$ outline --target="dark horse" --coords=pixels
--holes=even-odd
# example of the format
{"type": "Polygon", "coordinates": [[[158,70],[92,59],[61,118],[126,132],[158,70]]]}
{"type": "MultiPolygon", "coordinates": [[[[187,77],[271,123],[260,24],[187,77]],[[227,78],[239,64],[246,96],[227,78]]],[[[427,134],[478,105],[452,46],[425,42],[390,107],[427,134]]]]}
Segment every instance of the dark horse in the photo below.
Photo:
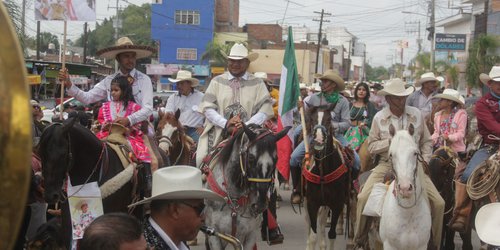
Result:
{"type": "Polygon", "coordinates": [[[180,112],[178,109],[175,114],[167,113],[160,113],[160,120],[157,127],[156,137],[158,138],[158,143],[161,153],[165,153],[168,157],[169,161],[167,165],[191,165],[191,153],[195,146],[194,142],[185,132],[183,125],[179,122],[180,112]]]}
{"type": "MultiPolygon", "coordinates": [[[[206,224],[214,227],[220,232],[234,236],[239,239],[245,249],[252,249],[256,243],[261,221],[260,216],[267,208],[267,196],[273,181],[273,175],[277,158],[276,142],[286,134],[290,127],[286,128],[275,135],[270,130],[251,124],[242,128],[231,138],[223,142],[217,147],[216,152],[211,154],[212,160],[203,166],[204,171],[207,175],[207,188],[223,196],[227,202],[219,202],[207,201],[206,224]]],[[[210,249],[224,249],[227,243],[212,236],[208,241],[210,249]]]]}
{"type": "MultiPolygon", "coordinates": [[[[447,225],[452,218],[455,199],[453,179],[454,179],[456,165],[455,160],[457,156],[455,152],[449,147],[444,146],[435,150],[429,162],[429,169],[431,178],[435,186],[445,201],[445,213],[443,219],[443,231],[440,249],[455,249],[454,239],[455,231],[451,230],[447,225]]],[[[472,249],[470,226],[465,233],[459,233],[463,242],[462,249],[467,250],[472,249]]]]}
{"type": "MultiPolygon", "coordinates": [[[[349,170],[346,163],[347,159],[344,149],[334,137],[334,129],[331,123],[332,118],[331,113],[333,109],[332,105],[316,107],[309,108],[307,121],[309,134],[312,136],[311,150],[310,169],[308,169],[308,163],[304,164],[302,173],[305,179],[305,194],[307,205],[306,205],[312,232],[309,237],[308,242],[308,249],[313,249],[316,243],[316,239],[315,235],[318,230],[320,249],[324,249],[326,243],[324,240],[324,230],[323,219],[326,219],[327,209],[319,207],[325,206],[331,209],[331,225],[337,225],[338,219],[342,212],[343,207],[347,198],[349,170]],[[319,220],[321,224],[317,225],[318,217],[324,217],[319,220]]],[[[328,235],[330,242],[330,249],[333,249],[333,245],[336,237],[335,227],[331,226],[328,235]]]]}
{"type": "MultiPolygon", "coordinates": [[[[75,125],[75,119],[69,119],[63,124],[57,123],[53,124],[45,129],[41,137],[39,145],[39,153],[41,158],[45,192],[44,197],[48,203],[61,203],[63,232],[66,246],[70,246],[72,231],[69,205],[67,201],[67,195],[64,190],[64,181],[68,175],[72,185],[75,186],[97,181],[99,186],[118,174],[124,169],[117,154],[108,146],[97,138],[91,131],[77,123],[75,125]]],[[[133,193],[134,185],[131,181],[127,181],[124,185],[103,200],[103,205],[104,213],[117,212],[128,212],[127,206],[133,202],[134,197],[138,199],[142,198],[133,193]]],[[[142,207],[134,211],[136,217],[142,219],[142,207]]]]}

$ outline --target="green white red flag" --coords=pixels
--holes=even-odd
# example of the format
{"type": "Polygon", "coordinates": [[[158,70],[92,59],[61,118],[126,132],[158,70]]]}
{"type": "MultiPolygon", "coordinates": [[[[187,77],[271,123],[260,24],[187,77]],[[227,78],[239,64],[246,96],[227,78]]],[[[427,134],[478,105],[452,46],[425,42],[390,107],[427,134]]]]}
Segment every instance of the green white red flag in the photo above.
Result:
{"type": "MultiPolygon", "coordinates": [[[[284,127],[293,126],[293,111],[296,107],[297,101],[300,95],[299,80],[292,32],[292,28],[288,27],[288,36],[285,51],[280,82],[280,89],[278,113],[278,131],[281,131],[284,127]]],[[[284,178],[288,180],[290,171],[290,157],[292,152],[293,142],[293,129],[291,129],[286,136],[277,142],[278,156],[277,168],[284,178]]]]}

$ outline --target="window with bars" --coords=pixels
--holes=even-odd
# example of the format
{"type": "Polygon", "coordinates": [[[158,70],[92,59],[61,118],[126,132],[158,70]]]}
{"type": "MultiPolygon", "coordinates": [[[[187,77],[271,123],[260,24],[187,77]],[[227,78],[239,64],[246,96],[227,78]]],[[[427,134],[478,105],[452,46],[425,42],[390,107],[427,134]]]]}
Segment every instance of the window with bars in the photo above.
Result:
{"type": "Polygon", "coordinates": [[[177,60],[197,60],[197,49],[191,48],[178,48],[177,51],[177,60]]]}
{"type": "Polygon", "coordinates": [[[201,24],[200,23],[200,16],[199,11],[187,10],[176,10],[175,15],[175,23],[178,24],[197,25],[201,24]]]}

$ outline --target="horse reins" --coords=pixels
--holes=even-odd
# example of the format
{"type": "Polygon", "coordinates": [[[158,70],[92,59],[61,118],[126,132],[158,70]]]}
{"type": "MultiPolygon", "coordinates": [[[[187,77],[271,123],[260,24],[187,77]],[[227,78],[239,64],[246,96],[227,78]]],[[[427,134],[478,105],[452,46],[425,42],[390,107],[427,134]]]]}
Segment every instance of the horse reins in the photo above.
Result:
{"type": "MultiPolygon", "coordinates": [[[[258,136],[257,138],[249,142],[244,151],[243,148],[243,140],[241,140],[240,148],[242,149],[239,156],[240,168],[242,172],[243,177],[246,177],[246,168],[248,165],[248,149],[255,144],[255,142],[259,140],[272,133],[271,131],[266,131],[258,136]],[[245,155],[245,161],[243,161],[243,155],[245,155]]],[[[250,182],[263,183],[269,183],[273,181],[273,179],[271,178],[260,178],[249,177],[245,178],[250,182]]]]}
{"type": "MultiPolygon", "coordinates": [[[[175,161],[172,165],[176,165],[179,162],[184,151],[184,142],[182,142],[180,133],[177,131],[178,132],[177,135],[179,142],[181,142],[181,150],[175,161]]],[[[164,142],[168,144],[170,149],[173,145],[173,141],[168,136],[162,135],[158,137],[158,143],[160,143],[164,142]]]]}

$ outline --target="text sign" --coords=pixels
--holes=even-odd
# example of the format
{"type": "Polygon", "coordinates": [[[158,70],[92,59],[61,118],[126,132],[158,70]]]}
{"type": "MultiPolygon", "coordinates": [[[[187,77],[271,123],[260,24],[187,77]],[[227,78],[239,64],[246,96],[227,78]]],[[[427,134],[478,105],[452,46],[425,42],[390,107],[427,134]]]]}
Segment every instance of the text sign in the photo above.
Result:
{"type": "Polygon", "coordinates": [[[464,34],[448,34],[436,33],[435,44],[435,49],[438,50],[466,50],[466,35],[464,34]]]}

